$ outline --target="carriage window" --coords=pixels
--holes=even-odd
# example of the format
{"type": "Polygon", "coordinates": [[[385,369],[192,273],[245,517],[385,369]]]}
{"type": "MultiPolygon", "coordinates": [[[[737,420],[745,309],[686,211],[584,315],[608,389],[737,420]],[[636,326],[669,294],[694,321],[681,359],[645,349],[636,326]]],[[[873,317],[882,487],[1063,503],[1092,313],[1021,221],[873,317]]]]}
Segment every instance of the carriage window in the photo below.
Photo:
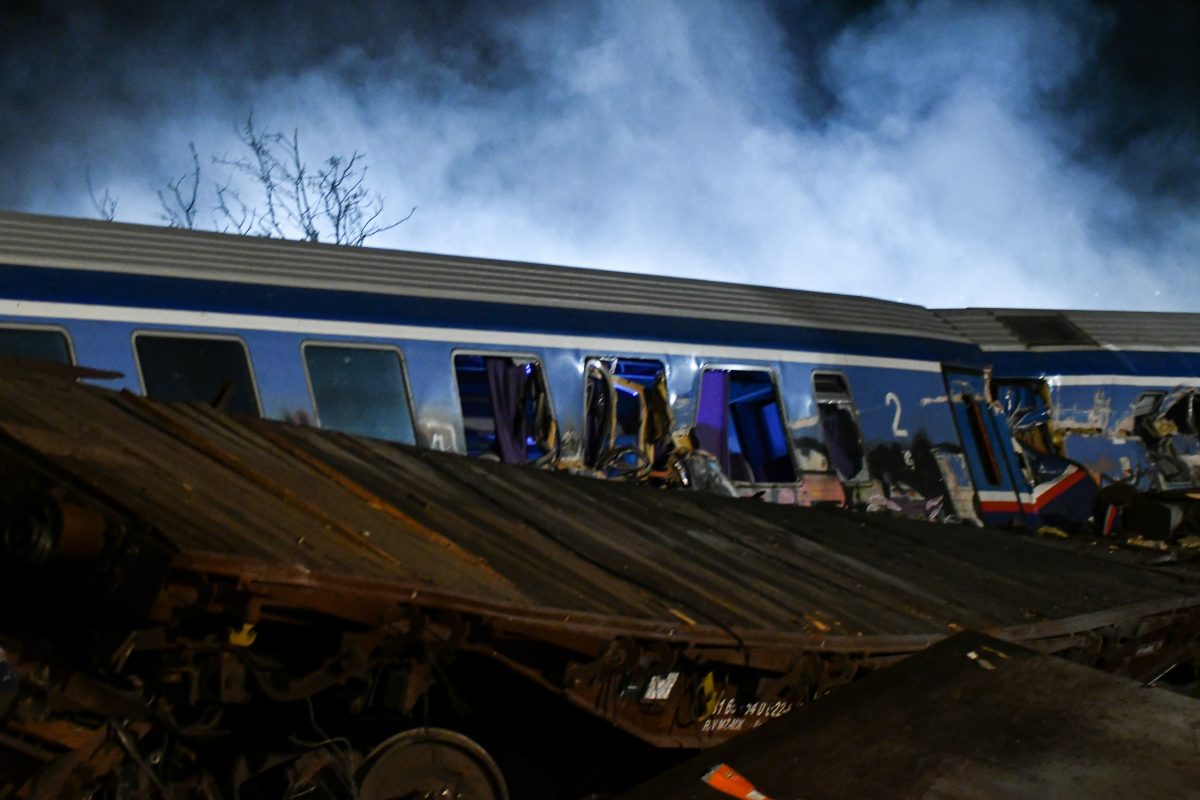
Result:
{"type": "Polygon", "coordinates": [[[537,460],[553,452],[556,444],[556,425],[540,364],[526,357],[456,354],[453,359],[461,408],[468,455],[493,457],[508,463],[524,463],[537,460]]]}
{"type": "Polygon", "coordinates": [[[1179,386],[1164,394],[1154,411],[1152,423],[1161,436],[1177,433],[1196,434],[1198,430],[1196,423],[1197,400],[1195,387],[1179,386]]]}
{"type": "Polygon", "coordinates": [[[813,374],[815,400],[829,459],[843,481],[852,480],[864,470],[865,464],[863,443],[857,415],[845,376],[838,373],[817,373],[813,374]]]}
{"type": "Polygon", "coordinates": [[[71,363],[71,353],[67,337],[62,331],[45,329],[19,328],[0,328],[0,357],[39,360],[67,364],[71,363]]]}
{"type": "Polygon", "coordinates": [[[210,404],[234,413],[258,415],[259,409],[246,348],[240,340],[138,333],[134,338],[135,352],[146,396],[166,402],[198,402],[210,404]]]}
{"type": "Polygon", "coordinates": [[[655,449],[665,444],[670,435],[671,426],[669,402],[667,398],[665,370],[661,362],[641,359],[611,358],[589,358],[587,364],[585,395],[586,415],[586,445],[585,464],[597,468],[607,457],[634,449],[652,458],[655,449]]]}
{"type": "Polygon", "coordinates": [[[415,444],[414,429],[406,382],[400,355],[396,350],[386,348],[342,346],[306,343],[303,352],[319,423],[322,428],[408,444],[415,444]]]}
{"type": "Polygon", "coordinates": [[[1138,396],[1133,407],[1133,433],[1152,443],[1161,438],[1164,432],[1164,427],[1157,418],[1166,395],[1164,391],[1147,391],[1138,396]]]}
{"type": "Polygon", "coordinates": [[[1049,390],[1045,381],[1040,379],[991,379],[991,394],[995,397],[1012,435],[1023,445],[1036,452],[1063,455],[1056,441],[1051,428],[1052,413],[1049,390]]]}
{"type": "Polygon", "coordinates": [[[794,483],[797,478],[780,402],[771,374],[761,370],[740,370],[706,369],[702,375],[695,430],[701,448],[715,455],[730,479],[738,482],[761,483],[794,483]]]}

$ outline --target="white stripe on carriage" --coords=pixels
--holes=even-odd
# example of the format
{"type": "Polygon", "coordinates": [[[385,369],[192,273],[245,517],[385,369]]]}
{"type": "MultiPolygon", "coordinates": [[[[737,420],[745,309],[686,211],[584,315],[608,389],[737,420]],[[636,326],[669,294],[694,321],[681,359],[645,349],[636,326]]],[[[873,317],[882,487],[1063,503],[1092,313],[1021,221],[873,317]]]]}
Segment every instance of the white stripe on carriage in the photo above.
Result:
{"type": "Polygon", "coordinates": [[[1192,386],[1200,386],[1200,377],[1194,376],[1144,376],[1104,375],[1055,375],[1046,377],[1047,382],[1054,386],[1100,386],[1163,387],[1170,388],[1181,385],[1192,386]]]}
{"type": "Polygon", "coordinates": [[[807,363],[825,365],[870,367],[940,374],[942,365],[936,361],[762,348],[535,333],[341,321],[168,309],[0,299],[0,315],[58,320],[110,321],[143,325],[169,325],[218,329],[225,331],[252,330],[314,335],[429,341],[534,348],[585,349],[629,353],[645,353],[716,358],[807,363]]]}

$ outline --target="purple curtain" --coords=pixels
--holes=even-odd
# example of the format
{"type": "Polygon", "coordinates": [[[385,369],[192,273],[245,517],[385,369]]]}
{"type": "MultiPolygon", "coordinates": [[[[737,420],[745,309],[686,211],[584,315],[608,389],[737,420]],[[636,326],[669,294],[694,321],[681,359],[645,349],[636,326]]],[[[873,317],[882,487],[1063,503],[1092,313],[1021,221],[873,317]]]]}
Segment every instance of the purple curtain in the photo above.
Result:
{"type": "Polygon", "coordinates": [[[725,474],[729,475],[731,471],[731,463],[728,442],[728,423],[729,373],[724,371],[710,370],[703,372],[695,426],[695,432],[701,448],[716,456],[725,474]]]}
{"type": "Polygon", "coordinates": [[[496,444],[502,460],[507,463],[522,464],[528,460],[526,437],[526,425],[525,402],[527,386],[532,376],[525,366],[514,364],[510,357],[484,357],[494,417],[496,444]]]}
{"type": "Polygon", "coordinates": [[[849,409],[834,404],[819,404],[818,408],[829,458],[837,472],[846,481],[856,476],[863,466],[863,454],[859,436],[859,429],[849,409]]]}

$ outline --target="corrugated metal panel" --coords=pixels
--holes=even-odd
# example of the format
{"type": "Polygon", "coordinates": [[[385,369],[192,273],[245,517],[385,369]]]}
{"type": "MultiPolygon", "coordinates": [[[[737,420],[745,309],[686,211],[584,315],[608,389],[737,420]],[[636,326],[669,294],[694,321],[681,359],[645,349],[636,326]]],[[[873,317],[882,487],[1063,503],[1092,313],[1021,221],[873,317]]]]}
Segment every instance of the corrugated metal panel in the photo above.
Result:
{"type": "Polygon", "coordinates": [[[970,308],[971,309],[946,309],[935,312],[967,338],[985,349],[1025,349],[1025,347],[1012,331],[995,318],[990,310],[970,308]]]}
{"type": "Polygon", "coordinates": [[[1177,692],[1148,690],[1136,682],[977,634],[961,634],[728,742],[666,772],[615,800],[695,800],[730,796],[707,787],[705,777],[718,764],[728,765],[761,794],[729,793],[733,796],[838,800],[845,798],[1009,798],[1052,797],[1058,800],[1124,800],[1131,797],[1193,797],[1200,780],[1196,733],[1200,728],[1200,703],[1177,692]]]}
{"type": "Polygon", "coordinates": [[[1150,347],[1200,350],[1200,314],[1194,313],[1071,311],[1066,316],[1103,346],[1133,349],[1150,347]]]}
{"type": "Polygon", "coordinates": [[[375,249],[303,243],[144,226],[2,212],[0,216],[0,263],[111,271],[416,296],[561,307],[915,335],[957,341],[962,339],[938,317],[922,307],[868,298],[632,274],[375,249]]]}
{"type": "Polygon", "coordinates": [[[154,531],[188,564],[225,562],[232,568],[333,587],[369,582],[400,602],[424,593],[503,610],[510,619],[544,615],[601,619],[612,626],[660,625],[723,636],[731,630],[820,637],[821,647],[863,648],[861,637],[938,637],[959,627],[1028,630],[1032,625],[1151,603],[1200,602],[1193,580],[1120,564],[1087,543],[1058,544],[985,530],[665,491],[494,463],[261,420],[231,418],[203,406],[166,405],[78,384],[61,376],[0,368],[0,468],[32,459],[65,484],[118,511],[133,529],[154,531]]]}
{"type": "Polygon", "coordinates": [[[1009,315],[1047,315],[1060,314],[1104,348],[1131,349],[1200,350],[1200,314],[1173,312],[1071,311],[1058,312],[1046,310],[969,308],[965,309],[940,309],[935,312],[966,337],[986,349],[1030,349],[998,317],[1009,315]]]}

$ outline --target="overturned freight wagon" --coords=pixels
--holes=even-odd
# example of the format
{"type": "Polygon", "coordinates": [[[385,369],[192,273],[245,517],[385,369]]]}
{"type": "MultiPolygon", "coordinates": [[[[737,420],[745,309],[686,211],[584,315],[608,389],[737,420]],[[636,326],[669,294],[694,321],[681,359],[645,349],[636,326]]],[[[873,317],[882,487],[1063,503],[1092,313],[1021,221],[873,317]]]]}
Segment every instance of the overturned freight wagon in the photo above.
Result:
{"type": "Polygon", "coordinates": [[[1200,589],[1194,579],[1149,568],[1092,543],[1054,542],[988,530],[662,491],[538,471],[280,423],[227,416],[202,405],[167,405],[80,384],[75,368],[57,370],[0,364],[0,502],[4,550],[0,564],[0,795],[19,789],[24,797],[183,795],[202,797],[504,797],[509,780],[544,798],[630,785],[659,749],[713,745],[966,627],[1147,680],[1190,658],[1200,627],[1200,589]],[[621,758],[621,766],[593,776],[584,767],[621,758]]]}

